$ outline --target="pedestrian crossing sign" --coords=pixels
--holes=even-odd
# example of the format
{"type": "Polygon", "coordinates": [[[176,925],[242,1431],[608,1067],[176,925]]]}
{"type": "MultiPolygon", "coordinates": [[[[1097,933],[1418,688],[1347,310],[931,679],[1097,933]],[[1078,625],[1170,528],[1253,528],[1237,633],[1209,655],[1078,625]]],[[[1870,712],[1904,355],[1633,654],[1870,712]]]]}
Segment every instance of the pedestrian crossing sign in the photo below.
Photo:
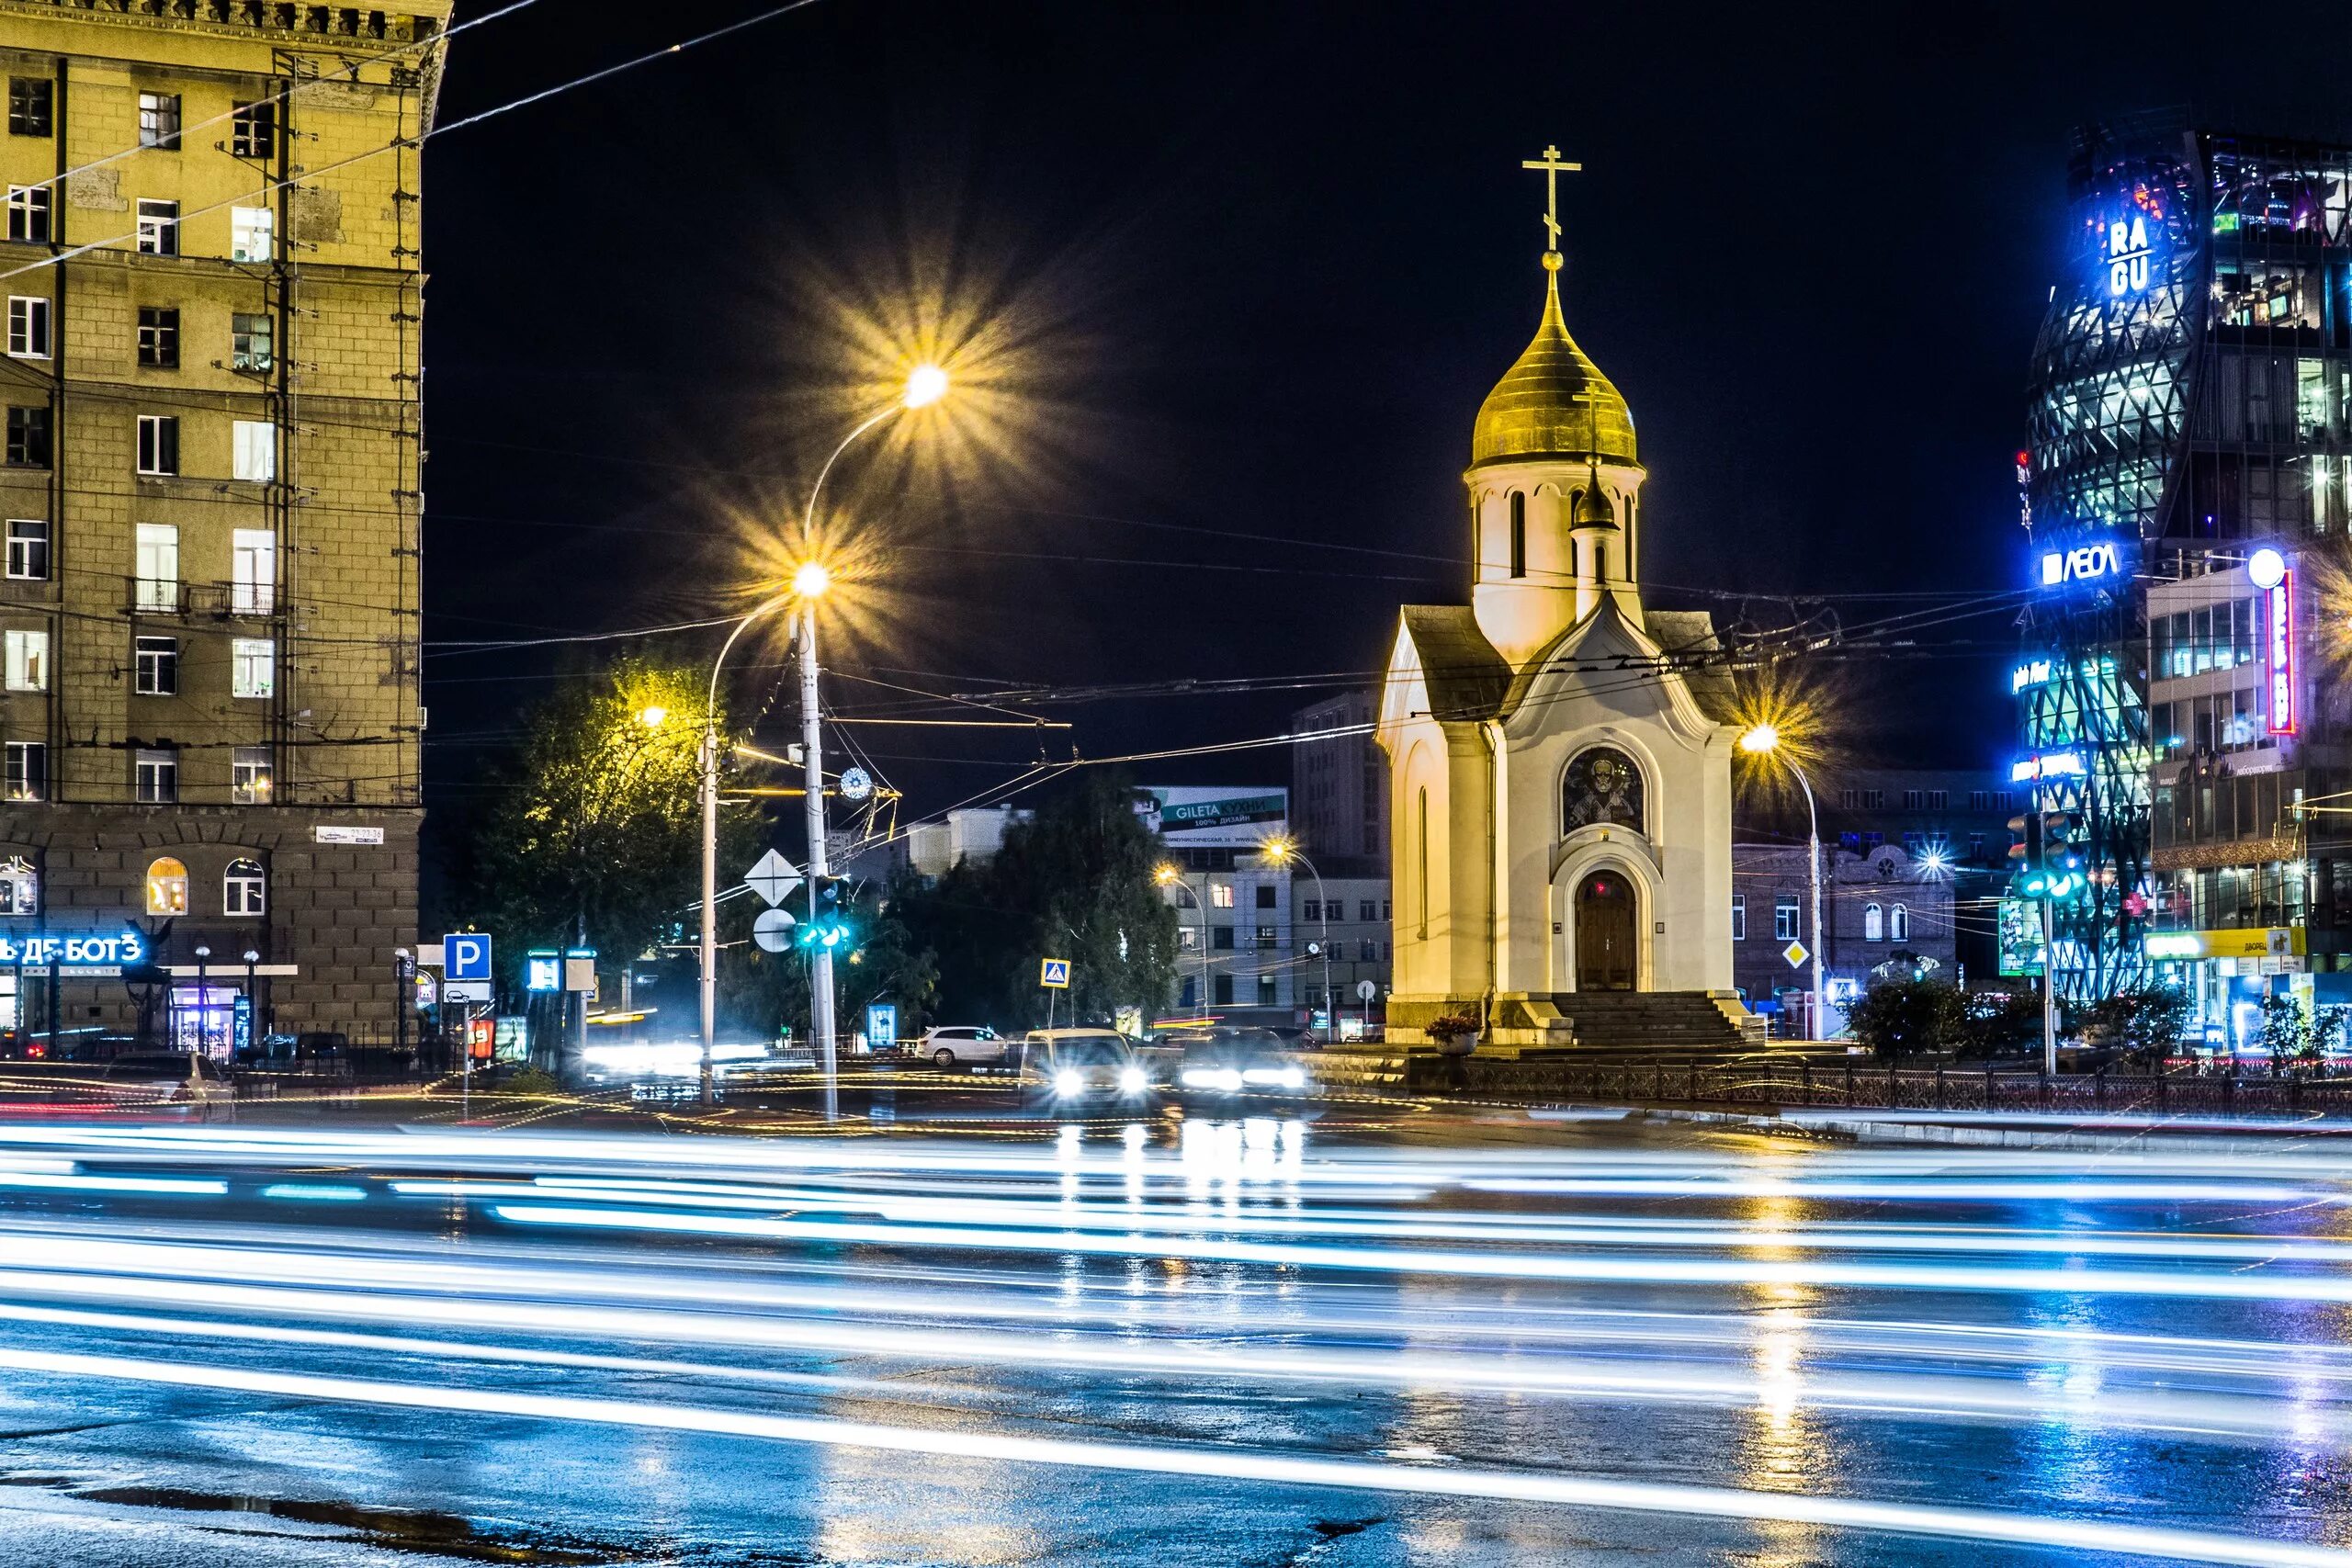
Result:
{"type": "Polygon", "coordinates": [[[1068,988],[1069,985],[1070,963],[1068,959],[1046,958],[1042,961],[1040,986],[1046,988],[1068,988]]]}

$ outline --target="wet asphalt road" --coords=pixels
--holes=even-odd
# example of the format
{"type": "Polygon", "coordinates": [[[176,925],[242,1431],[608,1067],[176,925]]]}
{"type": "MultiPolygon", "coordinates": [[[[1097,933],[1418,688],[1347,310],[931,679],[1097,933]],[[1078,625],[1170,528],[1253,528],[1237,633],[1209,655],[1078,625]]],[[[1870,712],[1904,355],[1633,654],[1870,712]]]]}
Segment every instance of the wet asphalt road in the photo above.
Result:
{"type": "Polygon", "coordinates": [[[761,1139],[284,1122],[187,1128],[0,1122],[0,1562],[81,1564],[802,1563],[1410,1564],[2352,1562],[2349,1162],[2330,1153],[2087,1155],[1835,1145],[1514,1112],[1275,1106],[1247,1119],[1148,1111],[1064,1124],[1021,1119],[968,1095],[900,1096],[887,1125],[761,1139]]]}

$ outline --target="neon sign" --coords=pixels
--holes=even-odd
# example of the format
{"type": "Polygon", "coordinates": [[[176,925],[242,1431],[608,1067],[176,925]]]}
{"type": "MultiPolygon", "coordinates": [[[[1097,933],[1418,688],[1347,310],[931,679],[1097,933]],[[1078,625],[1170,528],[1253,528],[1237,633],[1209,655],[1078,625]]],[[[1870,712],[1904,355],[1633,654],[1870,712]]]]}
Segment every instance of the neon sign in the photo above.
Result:
{"type": "Polygon", "coordinates": [[[2144,290],[2150,282],[2152,247],[2149,237],[2146,214],[2136,211],[2128,218],[2108,223],[2106,251],[2110,295],[2118,297],[2144,290]]]}
{"type": "Polygon", "coordinates": [[[2121,560],[2117,546],[2113,541],[2103,541],[2064,550],[2054,550],[2042,554],[2041,565],[2041,581],[2044,587],[2094,580],[2118,574],[2121,571],[2121,560]]]}
{"type": "Polygon", "coordinates": [[[2268,732],[2274,735],[2293,735],[2299,730],[2298,683],[2296,679],[2293,615],[2293,572],[2286,570],[2267,592],[2267,660],[2270,692],[2268,732]]]}
{"type": "Polygon", "coordinates": [[[2053,663],[2048,659],[2038,659],[2017,665],[2012,671],[2012,693],[2020,693],[2030,686],[2045,684],[2052,678],[2053,663]]]}
{"type": "Polygon", "coordinates": [[[2068,751],[2044,754],[2020,760],[2012,765],[2011,782],[2020,783],[2047,778],[2066,776],[2078,777],[2086,774],[2086,765],[2084,757],[2078,752],[2068,751]]]}
{"type": "Polygon", "coordinates": [[[127,930],[114,934],[84,933],[37,935],[0,934],[0,965],[58,966],[65,968],[122,967],[144,963],[149,951],[144,938],[134,931],[127,930]]]}

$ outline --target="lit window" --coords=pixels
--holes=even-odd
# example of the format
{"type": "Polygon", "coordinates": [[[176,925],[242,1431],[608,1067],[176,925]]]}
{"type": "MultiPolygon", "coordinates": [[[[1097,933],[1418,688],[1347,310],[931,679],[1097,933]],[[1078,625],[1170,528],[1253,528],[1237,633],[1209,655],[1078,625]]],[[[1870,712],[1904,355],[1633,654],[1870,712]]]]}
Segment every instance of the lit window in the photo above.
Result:
{"type": "Polygon", "coordinates": [[[52,134],[53,81],[49,78],[11,76],[8,85],[8,130],[11,135],[46,138],[52,134]]]}
{"type": "Polygon", "coordinates": [[[43,581],[50,577],[50,525],[46,520],[11,519],[6,522],[6,575],[13,580],[43,581]]]}
{"type": "Polygon", "coordinates": [[[179,255],[179,203],[175,200],[141,198],[137,207],[136,249],[142,254],[169,256],[179,255]]]}
{"type": "Polygon", "coordinates": [[[232,696],[239,698],[268,698],[274,694],[274,643],[271,639],[236,638],[232,640],[232,696]]]}
{"type": "Polygon", "coordinates": [[[233,803],[241,805],[266,805],[270,803],[273,786],[273,766],[271,750],[266,746],[242,746],[234,749],[232,755],[232,794],[233,803]]]}
{"type": "Polygon", "coordinates": [[[140,415],[137,420],[137,470],[141,475],[169,476],[179,474],[179,421],[176,416],[140,415]]]}
{"type": "Polygon", "coordinates": [[[39,914],[39,878],[34,867],[21,856],[12,856],[0,863],[0,916],[27,916],[39,914]]]}
{"type": "MultiPolygon", "coordinates": [[[[167,749],[138,750],[134,754],[134,790],[136,801],[142,804],[172,804],[177,800],[178,757],[175,750],[167,749]]],[[[178,902],[175,908],[160,908],[156,905],[154,868],[151,866],[149,880],[149,914],[186,912],[186,870],[175,860],[168,864],[179,874],[178,902]]]]}
{"type": "Polygon", "coordinates": [[[275,536],[268,530],[239,528],[232,532],[232,610],[240,615],[267,615],[273,612],[275,592],[275,536]]]}
{"type": "Polygon", "coordinates": [[[260,917],[266,912],[266,877],[261,864],[249,859],[232,861],[224,874],[223,887],[223,913],[230,917],[260,917]]]}
{"type": "Polygon", "coordinates": [[[7,412],[6,447],[6,462],[12,466],[47,468],[51,461],[51,411],[45,406],[11,405],[7,412]]]}
{"type": "Polygon", "coordinates": [[[139,95],[139,143],[142,147],[175,152],[179,149],[181,131],[181,100],[180,96],[143,92],[139,95]]]}
{"type": "Polygon", "coordinates": [[[238,480],[265,483],[274,480],[276,476],[276,426],[266,421],[233,421],[232,433],[233,441],[232,477],[238,480]]]}
{"type": "Polygon", "coordinates": [[[1881,906],[1875,903],[1865,904],[1863,910],[1863,939],[1868,942],[1884,941],[1883,912],[1881,906]]]}
{"type": "Polygon", "coordinates": [[[1221,908],[1234,908],[1234,889],[1230,884],[1213,882],[1209,885],[1211,907],[1221,908]]]}
{"type": "Polygon", "coordinates": [[[266,373],[274,364],[274,322],[268,314],[238,312],[232,316],[232,368],[238,371],[266,373]]]}
{"type": "Polygon", "coordinates": [[[1747,937],[1746,901],[1744,894],[1734,894],[1732,900],[1732,940],[1736,941],[1745,941],[1747,937]]]}
{"type": "Polygon", "coordinates": [[[10,741],[5,747],[5,796],[11,802],[37,802],[48,797],[47,746],[44,742],[10,741]]]}
{"type": "Polygon", "coordinates": [[[138,313],[136,360],[141,367],[176,368],[179,365],[179,312],[176,309],[141,307],[138,313]]]}
{"type": "Polygon", "coordinates": [[[1889,936],[1891,941],[1899,942],[1909,940],[1909,919],[1907,907],[1900,904],[1892,907],[1889,916],[1889,936]]]}
{"type": "Polygon", "coordinates": [[[7,238],[15,242],[46,243],[51,239],[51,191],[48,186],[12,186],[7,191],[7,238]]]}
{"type": "Polygon", "coordinates": [[[178,607],[180,597],[179,530],[175,525],[140,524],[135,526],[136,581],[134,604],[139,609],[173,610],[178,607]]]}
{"type": "Polygon", "coordinates": [[[277,105],[273,99],[248,103],[235,103],[232,107],[231,150],[233,156],[265,161],[275,155],[277,105]]]}
{"type": "Polygon", "coordinates": [[[232,210],[232,259],[238,262],[266,263],[273,259],[274,213],[267,208],[233,207],[232,210]]]}
{"type": "Polygon", "coordinates": [[[12,357],[48,358],[51,354],[51,300],[46,297],[11,296],[8,304],[7,353],[12,357]]]}
{"type": "MultiPolygon", "coordinates": [[[[153,861],[147,869],[145,880],[146,912],[152,916],[187,914],[188,907],[188,878],[186,865],[175,858],[165,856],[153,861]]],[[[166,753],[141,753],[142,759],[150,755],[170,755],[166,753]]]]}
{"type": "Polygon", "coordinates": [[[45,630],[8,629],[0,637],[0,648],[5,648],[5,686],[9,691],[44,691],[48,689],[49,633],[45,630]]]}
{"type": "Polygon", "coordinates": [[[134,639],[134,678],[136,694],[145,695],[176,695],[178,692],[179,645],[176,637],[141,636],[134,639]]]}

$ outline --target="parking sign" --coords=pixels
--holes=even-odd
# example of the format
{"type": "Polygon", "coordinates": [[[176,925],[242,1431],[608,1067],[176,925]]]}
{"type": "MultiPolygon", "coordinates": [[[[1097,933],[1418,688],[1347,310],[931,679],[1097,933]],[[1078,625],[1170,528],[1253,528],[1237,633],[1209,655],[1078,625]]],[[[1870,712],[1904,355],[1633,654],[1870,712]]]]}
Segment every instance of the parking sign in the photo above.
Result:
{"type": "Polygon", "coordinates": [[[491,935],[480,933],[460,933],[443,938],[444,978],[452,981],[490,981],[492,977],[492,942],[491,935]]]}

